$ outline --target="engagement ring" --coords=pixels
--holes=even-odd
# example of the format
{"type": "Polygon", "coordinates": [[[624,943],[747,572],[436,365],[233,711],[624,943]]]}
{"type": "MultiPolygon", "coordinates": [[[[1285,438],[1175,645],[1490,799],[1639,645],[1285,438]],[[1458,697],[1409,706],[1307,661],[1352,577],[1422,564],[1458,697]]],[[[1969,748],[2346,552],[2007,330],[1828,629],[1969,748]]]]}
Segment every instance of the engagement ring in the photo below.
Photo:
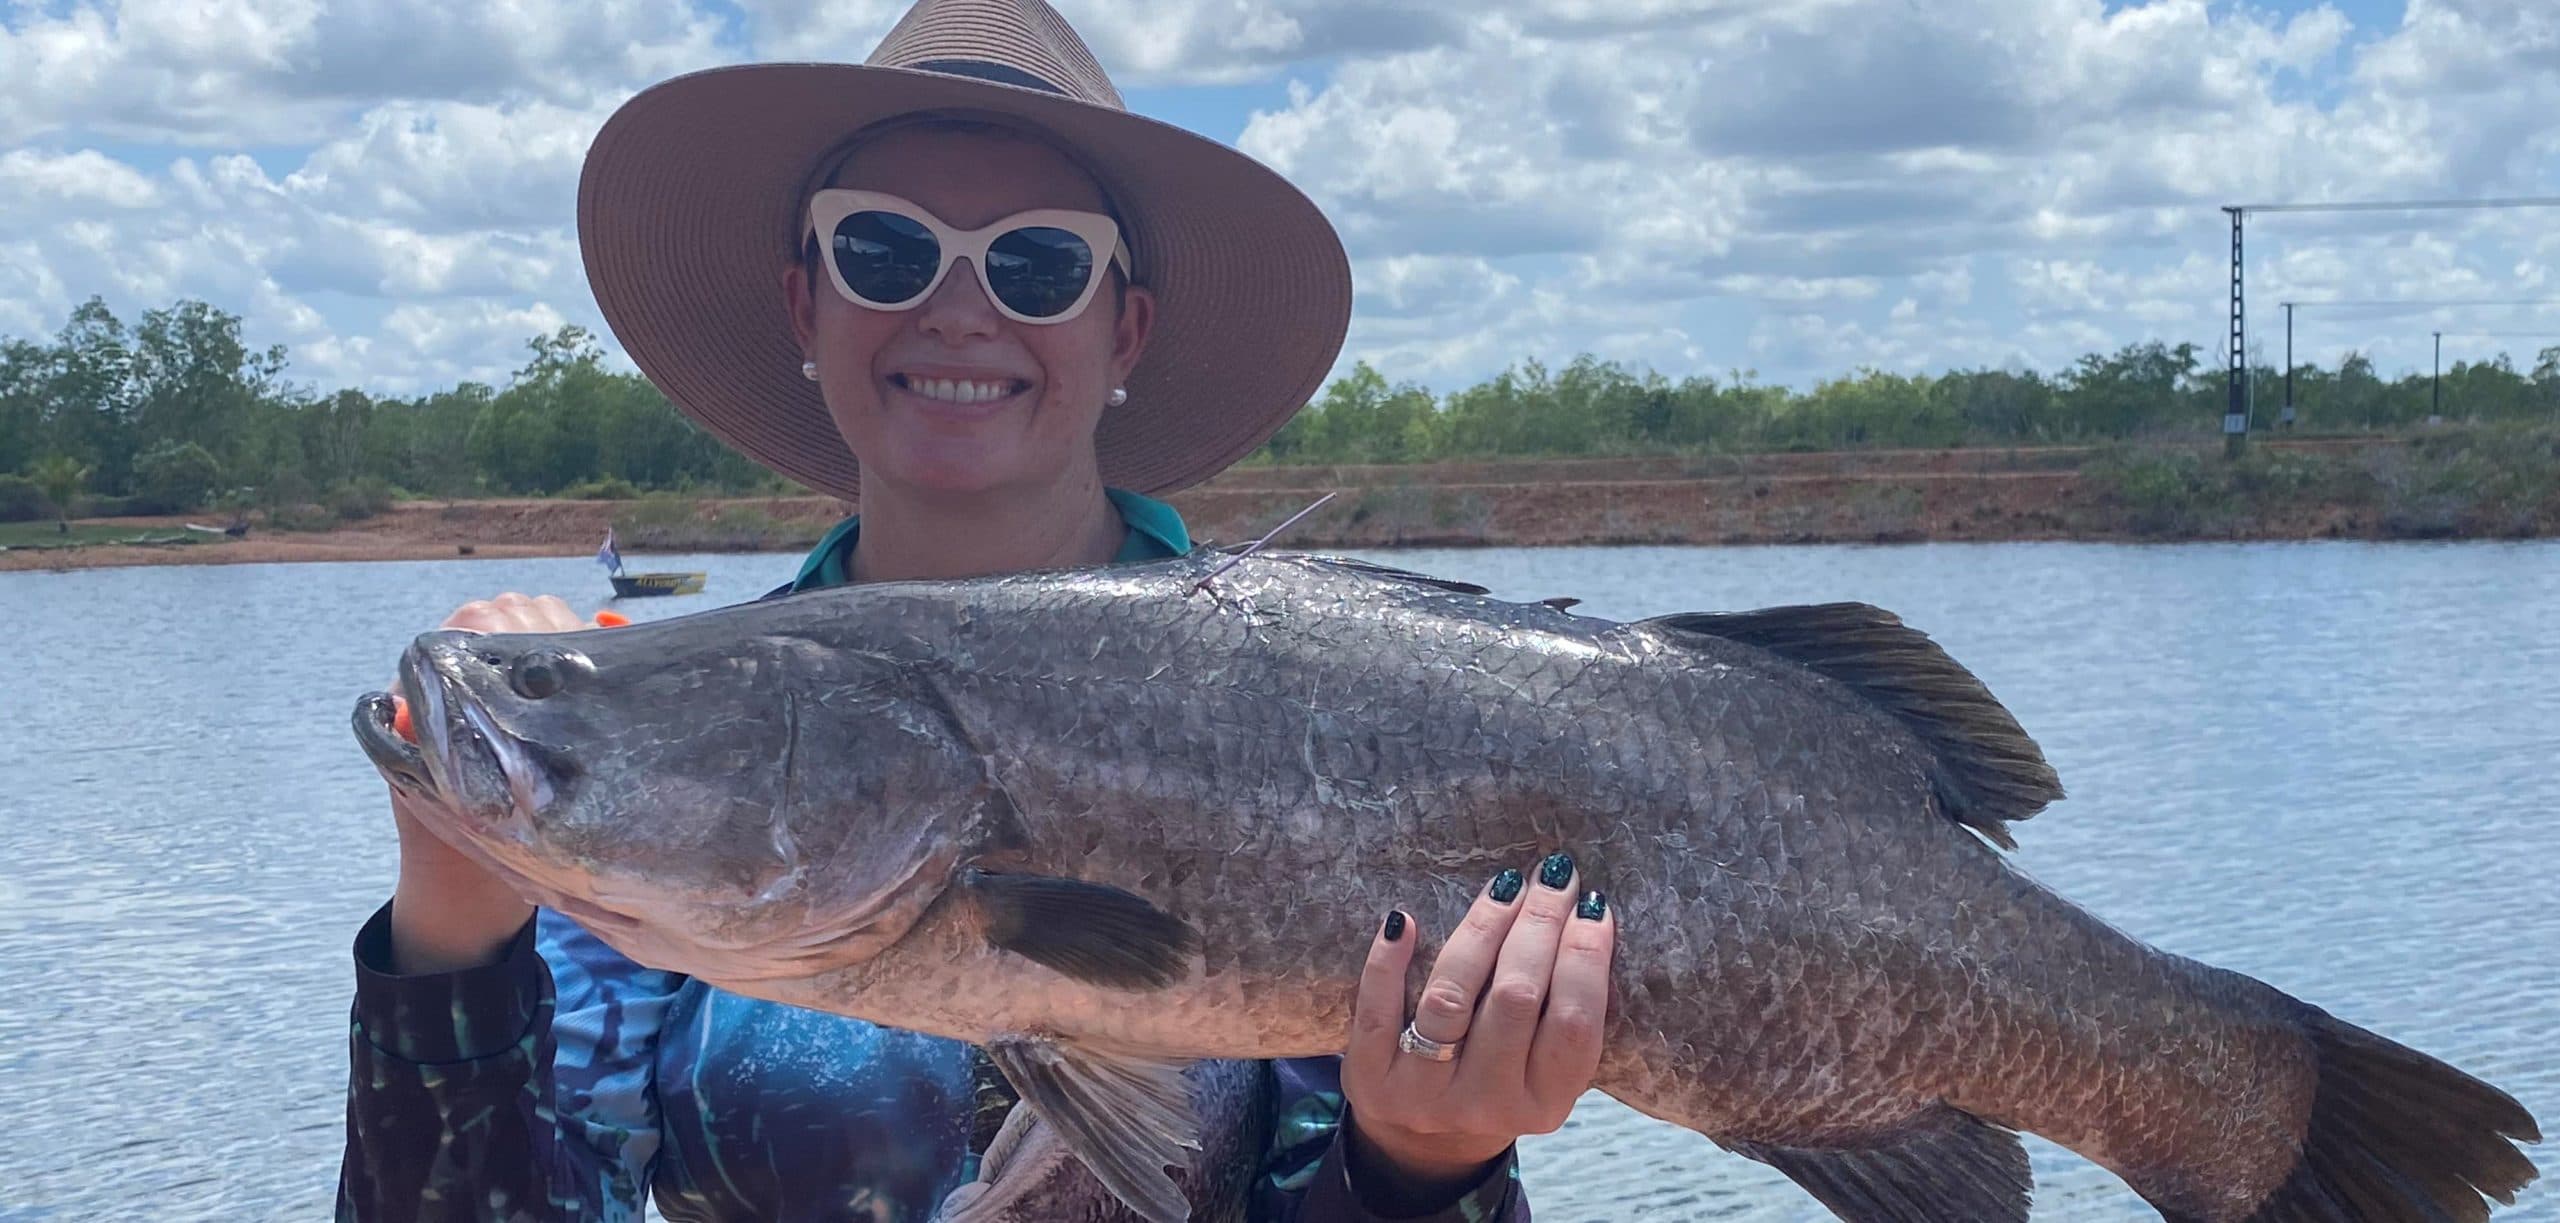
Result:
{"type": "Polygon", "coordinates": [[[1420,1034],[1409,1021],[1399,1037],[1399,1047],[1403,1052],[1416,1055],[1435,1062],[1448,1062],[1456,1058],[1463,1043],[1463,1039],[1446,1043],[1439,1042],[1420,1034]]]}

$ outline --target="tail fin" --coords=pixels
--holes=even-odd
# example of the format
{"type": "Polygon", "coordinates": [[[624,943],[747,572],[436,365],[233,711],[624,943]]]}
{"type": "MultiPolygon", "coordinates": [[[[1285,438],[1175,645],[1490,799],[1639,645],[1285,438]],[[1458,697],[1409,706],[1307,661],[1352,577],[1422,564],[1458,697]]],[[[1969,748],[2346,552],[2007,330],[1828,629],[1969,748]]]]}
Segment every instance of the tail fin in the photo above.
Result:
{"type": "Polygon", "coordinates": [[[2533,1117],[2514,1098],[2440,1061],[2308,1007],[2307,1029],[2316,1052],[2319,1078],[2301,1154],[2290,1176],[2249,1215],[2246,1223],[2393,1223],[2400,1220],[2470,1223],[2489,1219],[2487,1198],[2512,1205],[2516,1192],[2537,1177],[2536,1167],[2512,1142],[2539,1142],[2540,1133],[2533,1117]]]}

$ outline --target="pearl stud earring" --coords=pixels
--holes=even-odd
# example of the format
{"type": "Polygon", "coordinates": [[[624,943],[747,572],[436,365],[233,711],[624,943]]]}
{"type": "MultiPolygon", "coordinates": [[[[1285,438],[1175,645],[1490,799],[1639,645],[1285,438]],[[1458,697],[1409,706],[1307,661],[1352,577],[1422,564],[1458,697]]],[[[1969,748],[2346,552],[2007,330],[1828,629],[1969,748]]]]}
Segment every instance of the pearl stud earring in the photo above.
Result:
{"type": "Polygon", "coordinates": [[[811,381],[817,381],[819,377],[818,368],[814,360],[804,360],[801,369],[802,376],[811,381]]]}

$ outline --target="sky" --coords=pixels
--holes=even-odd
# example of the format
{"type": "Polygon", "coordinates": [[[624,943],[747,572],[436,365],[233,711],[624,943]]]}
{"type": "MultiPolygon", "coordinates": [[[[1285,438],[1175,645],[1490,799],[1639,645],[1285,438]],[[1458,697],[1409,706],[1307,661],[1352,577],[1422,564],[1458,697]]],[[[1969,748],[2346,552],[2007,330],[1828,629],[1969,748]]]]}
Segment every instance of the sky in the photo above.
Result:
{"type": "MultiPolygon", "coordinates": [[[[2550,0],[2150,0],[1056,0],[1137,109],[1237,147],[1288,175],[1332,218],[1352,255],[1358,305],[1342,358],[1445,392],[1533,359],[1557,367],[1583,352],[1654,371],[1809,386],[1863,369],[2064,368],[2084,354],[2149,340],[2193,343],[2217,364],[2225,336],[2230,204],[2560,196],[2560,4],[2550,0]]],[[[239,315],[252,346],[286,345],[294,383],[412,395],[469,379],[503,384],[533,336],[575,322],[610,340],[582,277],[572,219],[580,159],[602,119],[640,87],[694,68],[765,59],[862,60],[906,0],[0,0],[0,336],[49,337],[92,294],[127,318],[192,296],[239,315]]],[[[2296,301],[2295,356],[2329,364],[2352,347],[2390,373],[2426,369],[2438,329],[2448,362],[2560,343],[2560,306],[2319,307],[2321,300],[2560,300],[2560,208],[2413,213],[2257,214],[2247,222],[2251,349],[2271,365],[2283,357],[2283,301],[2296,301]]]]}

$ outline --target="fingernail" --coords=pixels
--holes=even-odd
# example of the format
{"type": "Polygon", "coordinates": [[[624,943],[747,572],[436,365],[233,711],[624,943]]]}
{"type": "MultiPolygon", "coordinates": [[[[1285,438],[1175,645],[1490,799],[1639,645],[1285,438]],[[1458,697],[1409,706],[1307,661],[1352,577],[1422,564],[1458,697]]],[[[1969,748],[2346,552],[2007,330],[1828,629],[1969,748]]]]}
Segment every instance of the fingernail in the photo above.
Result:
{"type": "Polygon", "coordinates": [[[1552,890],[1563,890],[1572,879],[1574,868],[1570,854],[1558,852],[1544,859],[1540,869],[1540,883],[1552,890]]]}
{"type": "Polygon", "coordinates": [[[1391,943],[1398,941],[1404,933],[1406,922],[1405,915],[1399,910],[1391,910],[1385,917],[1383,931],[1385,940],[1391,943]]]}
{"type": "Polygon", "coordinates": [[[1521,891],[1524,882],[1521,873],[1515,869],[1506,868],[1495,876],[1488,891],[1492,899],[1498,903],[1507,904],[1513,901],[1521,891]]]}
{"type": "Polygon", "coordinates": [[[1605,915],[1606,903],[1603,893],[1597,890],[1586,892],[1576,907],[1576,913],[1579,918],[1595,921],[1599,920],[1605,915]]]}

